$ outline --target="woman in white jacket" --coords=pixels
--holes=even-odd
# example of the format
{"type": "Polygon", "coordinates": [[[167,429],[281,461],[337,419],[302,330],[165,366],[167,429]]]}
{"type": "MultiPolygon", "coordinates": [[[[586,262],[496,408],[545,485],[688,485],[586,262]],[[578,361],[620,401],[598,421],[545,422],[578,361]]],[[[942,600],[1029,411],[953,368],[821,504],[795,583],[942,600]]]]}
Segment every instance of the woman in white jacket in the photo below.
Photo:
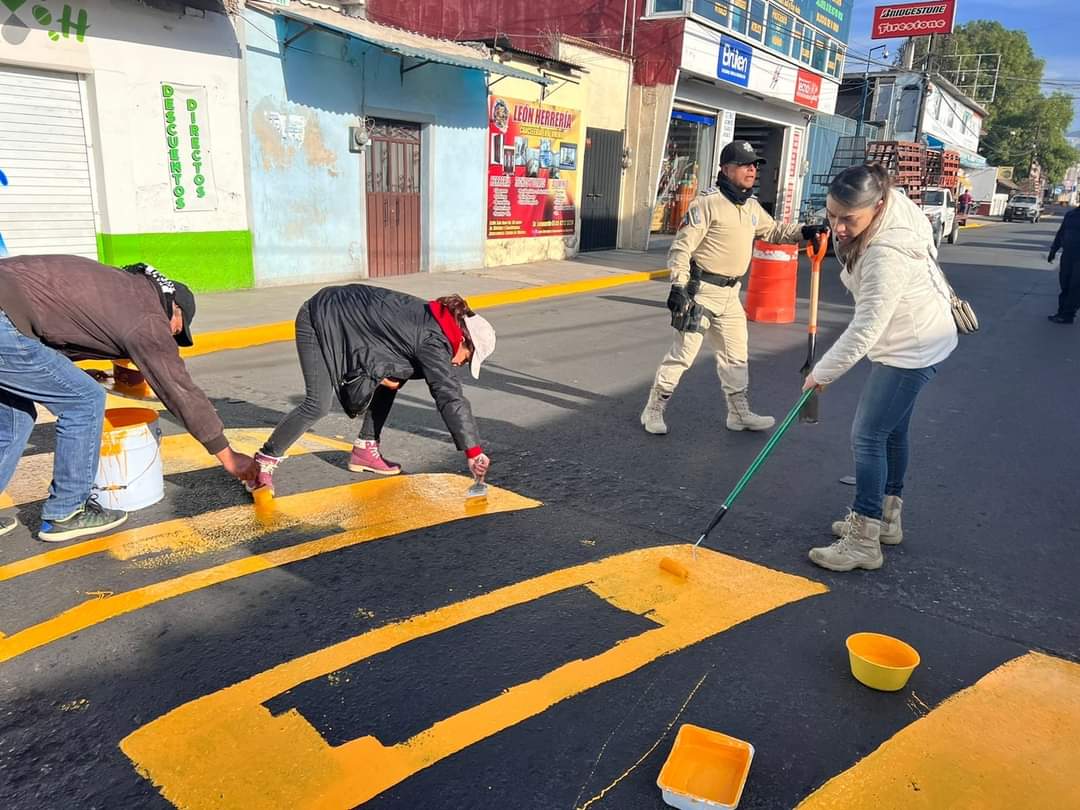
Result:
{"type": "Polygon", "coordinates": [[[811,561],[833,571],[880,568],[883,563],[881,545],[901,542],[901,496],[909,453],[908,429],[917,395],[957,345],[957,331],[952,318],[947,284],[937,264],[933,233],[925,214],[903,194],[892,189],[888,173],[878,164],[847,168],[829,187],[827,211],[842,269],[841,280],[855,298],[855,312],[850,324],[808,376],[804,388],[828,386],[867,355],[873,366],[860,398],[851,432],[856,475],[856,497],[847,518],[832,525],[837,542],[809,551],[811,561]]]}

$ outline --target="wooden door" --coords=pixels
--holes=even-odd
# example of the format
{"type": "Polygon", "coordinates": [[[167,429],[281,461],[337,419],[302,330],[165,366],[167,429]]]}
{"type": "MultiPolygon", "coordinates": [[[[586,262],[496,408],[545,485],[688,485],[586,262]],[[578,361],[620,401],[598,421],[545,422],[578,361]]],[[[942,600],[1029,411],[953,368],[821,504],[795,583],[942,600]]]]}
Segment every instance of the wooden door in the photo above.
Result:
{"type": "Polygon", "coordinates": [[[420,272],[420,165],[420,125],[386,120],[377,120],[372,137],[367,160],[366,189],[368,257],[369,277],[376,278],[420,272]]]}

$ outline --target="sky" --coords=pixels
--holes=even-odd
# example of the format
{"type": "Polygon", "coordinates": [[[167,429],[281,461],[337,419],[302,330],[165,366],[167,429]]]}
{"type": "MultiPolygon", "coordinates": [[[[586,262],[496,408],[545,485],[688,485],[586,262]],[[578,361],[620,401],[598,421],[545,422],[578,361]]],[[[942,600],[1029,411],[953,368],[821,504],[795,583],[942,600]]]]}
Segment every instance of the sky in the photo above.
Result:
{"type": "MultiPolygon", "coordinates": [[[[1067,90],[1074,97],[1074,119],[1068,131],[1080,131],[1080,0],[958,0],[956,20],[958,24],[977,19],[999,20],[1006,29],[1022,30],[1027,33],[1035,54],[1046,61],[1043,79],[1064,79],[1078,82],[1076,89],[1067,90]]],[[[870,40],[870,29],[874,6],[906,0],[855,0],[850,39],[851,50],[864,55],[870,47],[888,43],[891,57],[903,40],[870,40]]],[[[854,55],[848,59],[848,70],[853,70],[859,59],[854,55]]]]}

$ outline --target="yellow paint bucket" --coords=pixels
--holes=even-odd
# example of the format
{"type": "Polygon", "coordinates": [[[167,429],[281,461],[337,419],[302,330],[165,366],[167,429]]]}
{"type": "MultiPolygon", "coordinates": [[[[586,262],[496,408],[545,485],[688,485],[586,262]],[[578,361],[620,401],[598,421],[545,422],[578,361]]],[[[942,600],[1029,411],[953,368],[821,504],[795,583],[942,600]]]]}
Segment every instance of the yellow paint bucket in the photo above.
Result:
{"type": "Polygon", "coordinates": [[[144,408],[118,408],[106,410],[102,438],[99,465],[93,488],[101,504],[107,508],[133,511],[144,508],[160,501],[164,494],[163,466],[160,448],[161,432],[156,411],[144,408]]]}
{"type": "Polygon", "coordinates": [[[849,636],[846,641],[852,674],[860,682],[869,687],[883,691],[898,691],[904,687],[921,660],[917,651],[905,642],[883,634],[861,632],[849,636]]]}
{"type": "Polygon", "coordinates": [[[684,810],[733,810],[739,803],[747,780],[754,749],[751,744],[722,733],[685,723],[680,727],[671,751],[657,779],[665,804],[684,810]]]}

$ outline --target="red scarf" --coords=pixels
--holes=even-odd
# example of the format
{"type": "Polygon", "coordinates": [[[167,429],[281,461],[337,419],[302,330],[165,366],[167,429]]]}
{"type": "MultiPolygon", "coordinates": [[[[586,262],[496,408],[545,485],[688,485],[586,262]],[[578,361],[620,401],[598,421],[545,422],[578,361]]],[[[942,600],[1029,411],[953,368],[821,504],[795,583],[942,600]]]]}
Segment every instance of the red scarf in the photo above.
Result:
{"type": "Polygon", "coordinates": [[[463,333],[453,313],[436,300],[428,301],[428,307],[451,345],[451,354],[455,355],[463,342],[463,333]]]}

